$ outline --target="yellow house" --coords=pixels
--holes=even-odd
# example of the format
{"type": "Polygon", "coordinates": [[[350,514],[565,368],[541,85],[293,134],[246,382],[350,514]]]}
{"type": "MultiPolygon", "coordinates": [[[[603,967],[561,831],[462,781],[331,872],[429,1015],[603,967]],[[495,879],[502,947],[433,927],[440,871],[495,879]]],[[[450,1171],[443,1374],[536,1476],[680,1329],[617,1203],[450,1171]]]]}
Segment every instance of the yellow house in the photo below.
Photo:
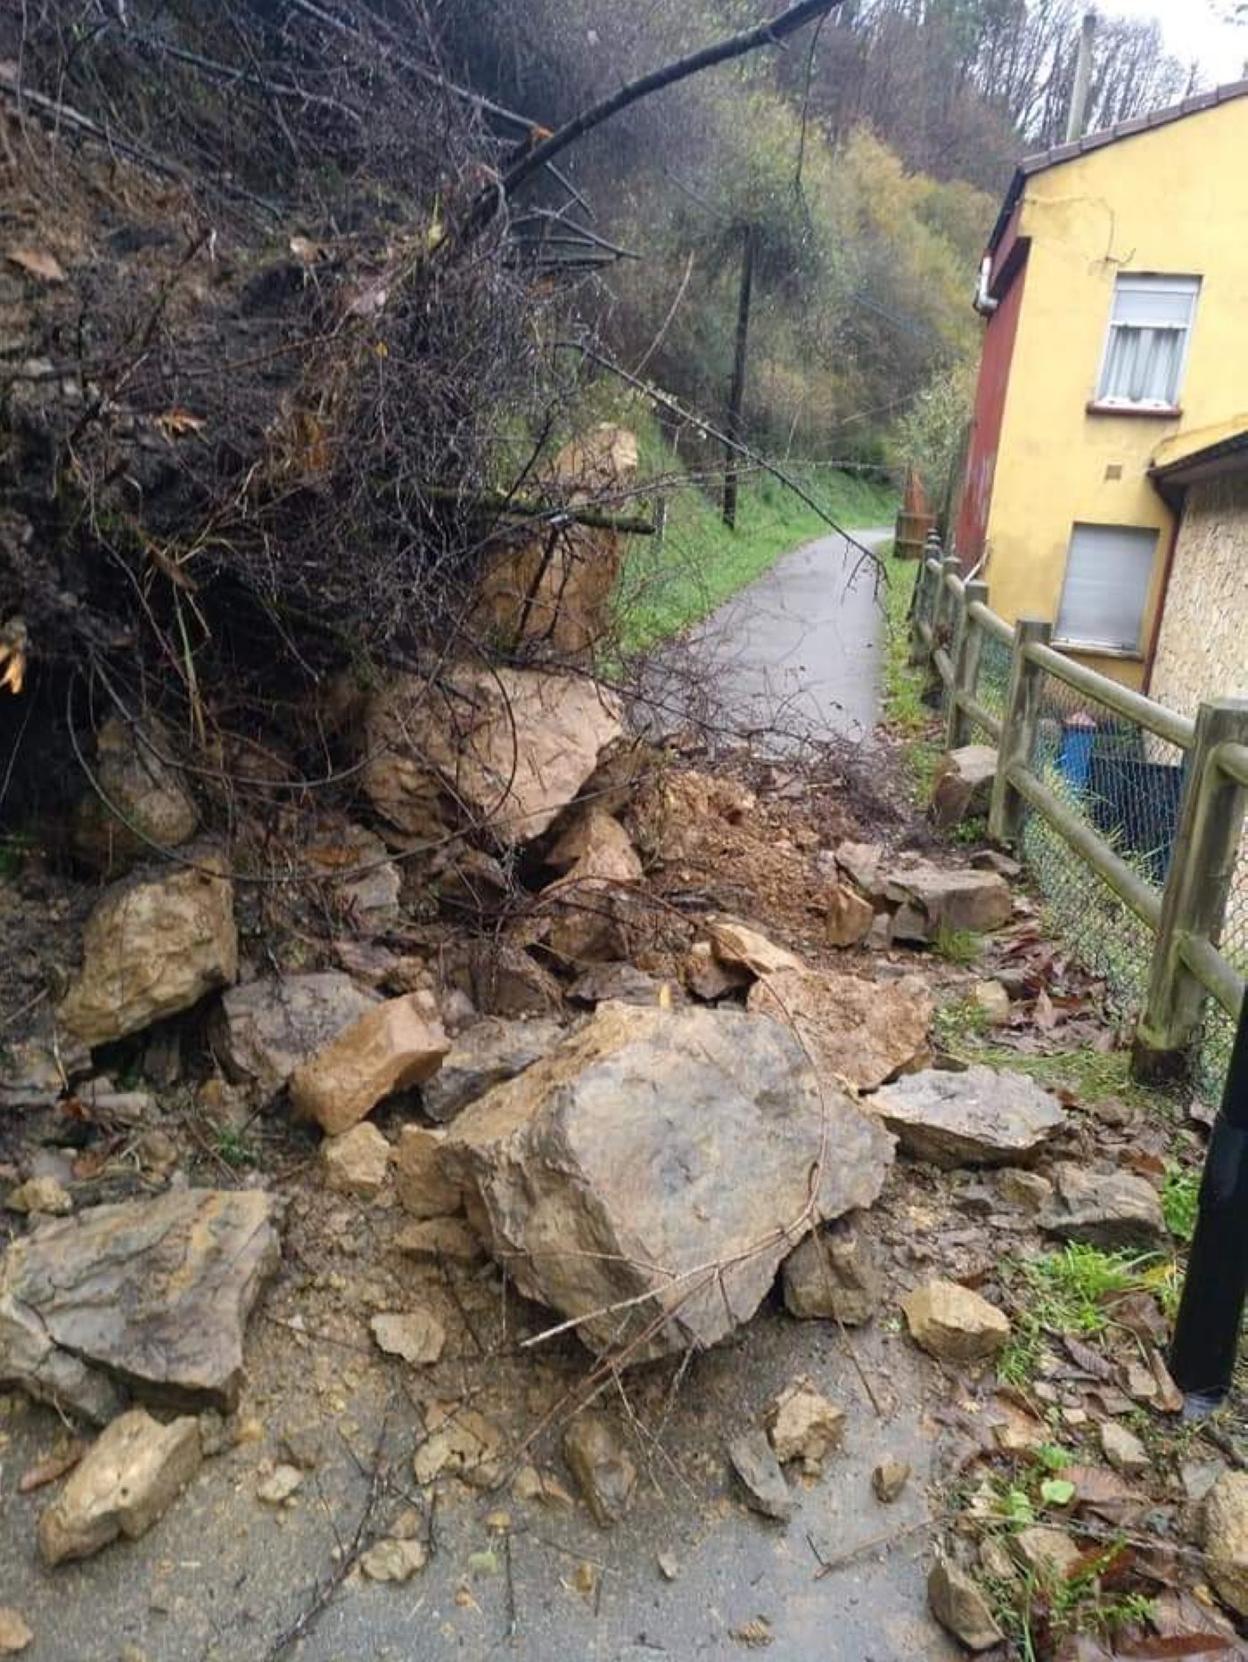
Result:
{"type": "Polygon", "coordinates": [[[1177,528],[1173,490],[1163,489],[1166,460],[1202,447],[1248,404],[1248,80],[1024,160],[1016,171],[986,251],[977,304],[988,320],[953,546],[966,570],[982,562],[993,608],[1008,619],[1037,615],[1053,621],[1055,644],[1134,687],[1148,684],[1177,528]]]}

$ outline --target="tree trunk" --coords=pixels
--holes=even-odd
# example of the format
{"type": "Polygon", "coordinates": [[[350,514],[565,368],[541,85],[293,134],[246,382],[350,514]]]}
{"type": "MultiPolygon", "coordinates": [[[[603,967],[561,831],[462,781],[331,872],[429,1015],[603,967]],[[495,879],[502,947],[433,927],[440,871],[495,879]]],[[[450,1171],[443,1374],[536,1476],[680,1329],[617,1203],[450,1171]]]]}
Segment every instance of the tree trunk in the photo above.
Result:
{"type": "MultiPolygon", "coordinates": [[[[755,230],[751,224],[745,228],[744,234],[733,372],[729,396],[726,428],[729,437],[740,444],[742,439],[742,416],[748,356],[748,343],[755,254],[755,230]]],[[[726,459],[723,498],[723,522],[731,529],[735,529],[738,493],[737,450],[729,448],[725,452],[726,459]]]]}

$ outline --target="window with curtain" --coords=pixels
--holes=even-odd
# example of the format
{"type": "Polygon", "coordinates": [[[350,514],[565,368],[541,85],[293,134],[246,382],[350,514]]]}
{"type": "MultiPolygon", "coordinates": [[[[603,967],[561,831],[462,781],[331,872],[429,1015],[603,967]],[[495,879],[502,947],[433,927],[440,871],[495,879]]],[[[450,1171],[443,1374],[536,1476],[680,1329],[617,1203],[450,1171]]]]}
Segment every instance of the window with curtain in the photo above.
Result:
{"type": "Polygon", "coordinates": [[[1063,643],[1093,650],[1136,652],[1141,649],[1144,617],[1159,536],[1155,529],[1077,523],[1073,528],[1055,637],[1063,643]]]}
{"type": "Polygon", "coordinates": [[[1177,402],[1200,281],[1197,277],[1118,275],[1112,316],[1097,398],[1097,403],[1145,408],[1173,408],[1177,402]]]}

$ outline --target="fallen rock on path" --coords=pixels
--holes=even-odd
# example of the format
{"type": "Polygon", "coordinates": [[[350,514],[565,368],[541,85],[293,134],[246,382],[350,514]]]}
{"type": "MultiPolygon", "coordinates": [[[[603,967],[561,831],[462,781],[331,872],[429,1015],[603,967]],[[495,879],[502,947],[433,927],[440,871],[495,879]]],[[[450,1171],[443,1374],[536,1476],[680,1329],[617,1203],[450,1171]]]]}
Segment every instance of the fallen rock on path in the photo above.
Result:
{"type": "Polygon", "coordinates": [[[467,824],[507,843],[526,843],[546,831],[594,772],[603,753],[623,732],[619,710],[611,695],[588,679],[532,668],[454,666],[436,681],[417,675],[399,675],[371,699],[365,718],[362,750],[369,759],[361,779],[374,808],[401,831],[424,837],[467,824]]]}
{"type": "Polygon", "coordinates": [[[420,994],[410,994],[376,1004],[294,1072],[290,1080],[290,1100],[298,1116],[315,1120],[330,1135],[342,1133],[361,1120],[384,1098],[401,1089],[425,1082],[435,1073],[451,1044],[439,1021],[429,1014],[420,994]]]}
{"type": "Polygon", "coordinates": [[[449,1122],[464,1108],[494,1086],[516,1076],[542,1057],[562,1038],[564,1030],[554,1019],[525,1021],[488,1017],[472,1024],[457,1036],[436,1072],[422,1088],[422,1106],[427,1116],[441,1123],[449,1122]]]}
{"type": "Polygon", "coordinates": [[[466,1109],[447,1134],[444,1164],[464,1185],[472,1220],[524,1294],[580,1322],[576,1330],[592,1350],[621,1347],[630,1363],[721,1339],[755,1312],[792,1244],[809,1228],[812,1165],[826,1156],[814,1207],[829,1220],[874,1202],[892,1160],[892,1138],[841,1091],[817,1083],[796,1039],[781,1025],[734,1010],[666,1010],[606,1004],[542,1060],[466,1109]]]}
{"type": "Polygon", "coordinates": [[[937,1558],[928,1575],[927,1589],[930,1608],[937,1621],[962,1644],[973,1652],[987,1651],[1002,1643],[1004,1636],[993,1615],[987,1598],[967,1572],[942,1556],[937,1558]]]}
{"type": "Polygon", "coordinates": [[[284,1088],[295,1071],[380,1001],[378,996],[359,987],[349,976],[337,970],[259,979],[226,990],[212,1021],[212,1046],[228,1078],[234,1083],[251,1085],[265,1102],[284,1088]]]}
{"type": "Polygon", "coordinates": [[[0,1655],[16,1655],[27,1649],[34,1641],[34,1633],[19,1611],[10,1606],[0,1606],[0,1655]]]}
{"type": "Polygon", "coordinates": [[[83,935],[83,963],[59,1009],[59,1019],[79,1043],[94,1047],[120,1038],[192,1007],[206,994],[235,980],[238,970],[238,942],[233,910],[233,889],[224,855],[201,847],[194,851],[197,869],[178,869],[133,875],[107,889],[90,914],[83,935]]]}
{"type": "Polygon", "coordinates": [[[1220,1599],[1239,1616],[1248,1618],[1248,1472],[1230,1471],[1219,1476],[1206,1495],[1203,1507],[1203,1544],[1209,1578],[1220,1599]]]}
{"type": "Polygon", "coordinates": [[[730,1440],[727,1446],[728,1457],[744,1492],[746,1502],[752,1510],[776,1521],[788,1522],[794,1514],[795,1502],[767,1436],[762,1430],[754,1429],[742,1433],[730,1440]]]}
{"type": "Polygon", "coordinates": [[[1106,1251],[1128,1250],[1159,1251],[1167,1249],[1169,1238],[1157,1191],[1144,1179],[1126,1171],[1098,1172],[1072,1162],[1063,1162],[1053,1167],[1054,1196],[1040,1216],[1040,1228],[1059,1239],[1094,1246],[1106,1251]]]}
{"type": "Polygon", "coordinates": [[[997,752],[994,746],[970,744],[949,751],[943,759],[933,785],[931,803],[931,818],[938,828],[949,829],[969,818],[987,816],[996,772],[997,752]]]}
{"type": "Polygon", "coordinates": [[[886,896],[897,905],[892,924],[892,940],[917,944],[931,944],[943,931],[985,934],[1005,926],[1012,914],[1012,896],[1006,881],[994,872],[943,867],[925,863],[911,867],[891,869],[886,876],[886,896]]]}
{"type": "Polygon", "coordinates": [[[370,1326],[376,1344],[386,1354],[396,1356],[414,1366],[429,1366],[438,1361],[445,1346],[446,1335],[443,1326],[431,1312],[419,1309],[414,1311],[381,1313],[373,1317],[370,1326]]]}
{"type": "Polygon", "coordinates": [[[959,1363],[980,1361],[991,1357],[1003,1348],[1010,1335],[1010,1323],[1005,1314],[972,1290],[957,1283],[937,1280],[915,1289],[900,1302],[911,1336],[919,1346],[941,1360],[959,1363]]]}
{"type": "Polygon", "coordinates": [[[935,1006],[925,981],[913,975],[895,981],[875,982],[832,971],[780,969],[755,985],[748,997],[749,1010],[793,1025],[811,1055],[826,1086],[836,1089],[843,1080],[859,1090],[871,1090],[928,1058],[927,1037],[935,1006]]]}
{"type": "Polygon", "coordinates": [[[960,1072],[931,1069],[908,1076],[874,1094],[869,1105],[899,1139],[901,1149],[911,1156],[948,1169],[964,1165],[1023,1165],[1036,1158],[1065,1124],[1065,1114],[1056,1100],[1026,1075],[976,1065],[960,1072]]]}
{"type": "Polygon", "coordinates": [[[361,1199],[369,1199],[379,1195],[385,1184],[393,1151],[387,1139],[371,1123],[363,1122],[340,1136],[326,1139],[322,1144],[320,1158],[327,1188],[333,1192],[349,1194],[361,1199]]]}
{"type": "Polygon", "coordinates": [[[782,1466],[797,1461],[807,1475],[818,1476],[827,1455],[840,1447],[843,1441],[846,1417],[845,1412],[816,1389],[808,1377],[802,1375],[785,1387],[766,1411],[765,1423],[769,1439],[777,1459],[782,1466]]]}
{"type": "Polygon", "coordinates": [[[185,1416],[163,1426],[143,1410],[133,1410],[112,1421],[68,1478],[58,1498],[41,1513],[36,1531],[40,1553],[48,1567],[93,1555],[121,1535],[137,1540],[159,1519],[195,1475],[203,1458],[197,1420],[185,1416]]]}
{"type": "Polygon", "coordinates": [[[844,1218],[827,1229],[810,1234],[784,1262],[782,1274],[784,1303],[789,1313],[799,1319],[833,1319],[847,1326],[861,1326],[872,1318],[882,1297],[882,1281],[864,1234],[858,1224],[844,1218]]]}
{"type": "Polygon", "coordinates": [[[620,1521],[626,1512],[637,1481],[636,1467],[613,1420],[605,1414],[591,1411],[580,1414],[569,1423],[563,1438],[564,1455],[570,1470],[597,1524],[605,1529],[620,1521]]]}
{"type": "Polygon", "coordinates": [[[442,1130],[406,1124],[400,1132],[393,1156],[397,1196],[402,1209],[416,1219],[433,1219],[451,1217],[463,1208],[462,1185],[448,1174],[445,1161],[446,1135],[442,1130]]]}
{"type": "Polygon", "coordinates": [[[259,1191],[187,1190],[168,1192],[156,1198],[94,1208],[43,1226],[11,1245],[0,1267],[0,1379],[21,1386],[34,1396],[103,1424],[123,1407],[123,1389],[146,1400],[196,1408],[233,1408],[242,1378],[244,1326],[265,1279],[276,1269],[280,1257],[271,1198],[259,1191]]]}
{"type": "Polygon", "coordinates": [[[757,978],[769,977],[781,971],[802,971],[805,967],[797,956],[772,942],[760,931],[741,921],[725,917],[710,917],[704,922],[715,958],[731,969],[743,970],[757,978]]]}

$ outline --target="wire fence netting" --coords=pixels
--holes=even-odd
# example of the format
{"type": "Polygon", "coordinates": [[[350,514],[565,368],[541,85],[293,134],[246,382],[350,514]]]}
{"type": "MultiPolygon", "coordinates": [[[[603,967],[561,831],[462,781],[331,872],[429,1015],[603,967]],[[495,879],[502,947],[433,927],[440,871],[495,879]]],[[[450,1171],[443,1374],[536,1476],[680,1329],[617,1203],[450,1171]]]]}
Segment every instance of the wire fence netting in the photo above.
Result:
{"type": "MultiPolygon", "coordinates": [[[[1041,683],[1040,714],[1030,761],[1032,772],[1160,898],[1173,855],[1186,773],[1184,752],[1048,673],[1041,683]]],[[[1057,929],[1086,966],[1105,981],[1116,1005],[1127,1015],[1136,1015],[1146,994],[1154,945],[1153,931],[1037,810],[1026,810],[1022,839],[1023,855],[1049,905],[1057,929]]]]}

